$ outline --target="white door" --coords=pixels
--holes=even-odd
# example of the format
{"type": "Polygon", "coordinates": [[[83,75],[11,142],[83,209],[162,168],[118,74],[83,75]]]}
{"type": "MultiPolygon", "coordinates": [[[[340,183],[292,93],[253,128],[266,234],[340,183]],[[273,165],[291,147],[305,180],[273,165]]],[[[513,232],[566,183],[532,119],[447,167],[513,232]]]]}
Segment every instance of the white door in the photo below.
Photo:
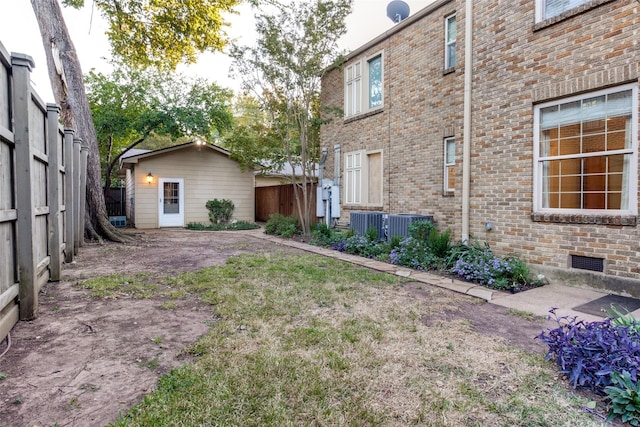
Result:
{"type": "Polygon", "coordinates": [[[180,227],[184,226],[184,180],[171,178],[159,178],[159,204],[158,208],[159,216],[158,227],[180,227]]]}

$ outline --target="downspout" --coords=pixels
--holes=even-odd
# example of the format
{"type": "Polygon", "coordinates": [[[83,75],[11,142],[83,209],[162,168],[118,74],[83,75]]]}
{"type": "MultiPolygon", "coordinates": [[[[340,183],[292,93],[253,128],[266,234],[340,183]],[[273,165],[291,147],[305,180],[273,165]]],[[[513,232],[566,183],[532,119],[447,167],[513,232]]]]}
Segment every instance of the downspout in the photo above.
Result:
{"type": "Polygon", "coordinates": [[[472,112],[472,99],[473,45],[472,41],[473,33],[473,4],[472,0],[466,0],[465,5],[465,56],[464,102],[463,135],[463,162],[462,167],[463,171],[462,184],[462,224],[461,235],[463,244],[469,242],[470,198],[470,187],[471,183],[470,168],[472,112]]]}

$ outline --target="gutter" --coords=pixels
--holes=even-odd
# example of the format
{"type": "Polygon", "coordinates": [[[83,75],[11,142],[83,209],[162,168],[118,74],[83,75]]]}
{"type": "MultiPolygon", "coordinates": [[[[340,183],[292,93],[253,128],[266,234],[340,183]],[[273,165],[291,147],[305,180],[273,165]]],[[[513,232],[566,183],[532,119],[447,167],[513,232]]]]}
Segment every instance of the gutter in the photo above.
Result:
{"type": "Polygon", "coordinates": [[[464,101],[463,136],[463,158],[462,207],[461,236],[463,244],[469,242],[470,198],[470,187],[471,183],[470,168],[471,135],[472,117],[472,106],[473,50],[473,4],[472,0],[466,0],[465,5],[465,58],[464,101]]]}

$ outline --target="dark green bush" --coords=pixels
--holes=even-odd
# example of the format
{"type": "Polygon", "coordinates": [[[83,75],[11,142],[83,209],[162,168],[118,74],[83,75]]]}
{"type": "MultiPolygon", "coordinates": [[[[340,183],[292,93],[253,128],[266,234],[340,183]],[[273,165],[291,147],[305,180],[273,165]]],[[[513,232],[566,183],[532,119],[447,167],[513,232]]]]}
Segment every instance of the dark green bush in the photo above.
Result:
{"type": "Polygon", "coordinates": [[[297,216],[285,216],[279,213],[275,213],[270,215],[265,227],[265,233],[272,235],[279,235],[283,237],[291,237],[296,234],[299,234],[300,230],[298,224],[297,216]]]}
{"type": "Polygon", "coordinates": [[[254,223],[243,221],[238,221],[233,223],[225,224],[213,224],[205,225],[201,223],[191,222],[186,225],[186,228],[192,230],[222,231],[227,230],[247,230],[256,229],[260,227],[260,226],[254,223]]]}
{"type": "Polygon", "coordinates": [[[446,258],[451,248],[451,230],[448,229],[441,233],[433,224],[431,221],[423,220],[410,223],[408,227],[408,232],[410,237],[424,245],[432,254],[439,258],[446,258]]]}
{"type": "Polygon", "coordinates": [[[209,211],[208,215],[210,220],[212,224],[226,224],[231,220],[235,207],[232,201],[227,199],[214,199],[206,202],[206,207],[209,211]]]}
{"type": "Polygon", "coordinates": [[[312,240],[309,242],[314,245],[326,247],[332,246],[334,244],[345,238],[345,233],[331,228],[331,227],[324,223],[319,223],[313,227],[312,232],[312,240]]]}
{"type": "Polygon", "coordinates": [[[406,266],[418,270],[437,270],[442,261],[436,255],[432,253],[424,240],[419,240],[412,237],[408,237],[401,241],[398,246],[391,250],[389,258],[393,264],[406,266]]]}
{"type": "Polygon", "coordinates": [[[614,372],[611,375],[611,385],[605,387],[605,392],[610,402],[611,407],[609,412],[608,421],[612,420],[619,416],[623,422],[636,426],[640,426],[640,385],[637,380],[637,373],[632,376],[627,370],[623,370],[622,373],[614,372]]]}
{"type": "Polygon", "coordinates": [[[410,223],[408,227],[408,233],[409,237],[419,241],[427,241],[430,235],[436,228],[431,221],[421,220],[410,223]]]}

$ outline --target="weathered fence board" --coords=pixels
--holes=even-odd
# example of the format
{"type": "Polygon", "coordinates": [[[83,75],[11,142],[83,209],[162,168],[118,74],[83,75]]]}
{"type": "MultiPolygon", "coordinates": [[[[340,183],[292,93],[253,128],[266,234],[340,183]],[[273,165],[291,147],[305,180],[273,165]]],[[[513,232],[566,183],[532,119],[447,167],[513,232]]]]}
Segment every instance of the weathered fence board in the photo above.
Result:
{"type": "MultiPolygon", "coordinates": [[[[285,216],[297,215],[298,213],[296,205],[293,184],[288,184],[284,185],[260,187],[255,189],[255,220],[264,222],[268,221],[270,215],[274,213],[279,213],[285,216]]],[[[308,190],[311,196],[311,205],[313,210],[312,215],[312,221],[316,220],[315,213],[316,199],[315,184],[308,184],[308,190]]]]}
{"type": "Polygon", "coordinates": [[[31,57],[23,54],[9,54],[0,42],[0,339],[4,339],[19,318],[27,320],[37,316],[39,291],[48,280],[60,280],[62,260],[71,261],[78,246],[82,245],[84,206],[84,192],[80,185],[86,185],[86,156],[83,162],[79,140],[75,139],[72,130],[62,130],[59,125],[59,107],[52,104],[45,104],[33,90],[30,83],[30,73],[34,65],[31,57]]]}
{"type": "Polygon", "coordinates": [[[14,168],[14,142],[13,127],[11,123],[11,107],[12,103],[11,90],[11,58],[0,43],[0,267],[0,338],[4,338],[9,332],[18,319],[19,311],[17,300],[19,293],[19,285],[17,275],[16,229],[17,212],[15,203],[14,168]]]}

